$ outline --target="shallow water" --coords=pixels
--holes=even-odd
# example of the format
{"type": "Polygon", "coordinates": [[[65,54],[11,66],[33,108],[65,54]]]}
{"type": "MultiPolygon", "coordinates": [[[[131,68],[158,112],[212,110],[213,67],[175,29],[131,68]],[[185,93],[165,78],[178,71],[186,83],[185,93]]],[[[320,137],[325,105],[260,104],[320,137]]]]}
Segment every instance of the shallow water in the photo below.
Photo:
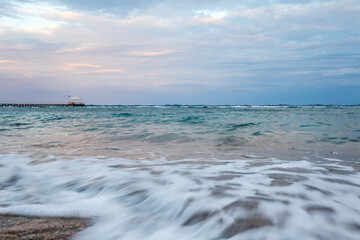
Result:
{"type": "Polygon", "coordinates": [[[360,107],[324,106],[152,106],[115,106],[110,107],[60,108],[0,108],[0,212],[56,216],[73,216],[94,217],[96,224],[77,235],[79,239],[293,239],[360,239],[360,107]]]}

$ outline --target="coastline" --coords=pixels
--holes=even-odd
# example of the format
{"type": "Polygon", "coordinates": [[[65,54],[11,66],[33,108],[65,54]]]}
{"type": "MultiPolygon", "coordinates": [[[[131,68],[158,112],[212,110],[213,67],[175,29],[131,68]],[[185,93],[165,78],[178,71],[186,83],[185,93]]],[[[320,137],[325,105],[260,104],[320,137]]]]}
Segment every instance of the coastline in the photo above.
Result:
{"type": "Polygon", "coordinates": [[[40,239],[38,240],[55,239],[59,240],[62,239],[70,239],[73,235],[91,225],[90,219],[81,218],[75,217],[44,217],[28,216],[8,214],[0,214],[0,239],[12,240],[29,239],[40,239]]]}
{"type": "Polygon", "coordinates": [[[89,240],[108,239],[183,239],[202,240],[226,238],[286,240],[295,236],[302,239],[358,239],[360,222],[359,188],[360,171],[359,158],[360,128],[359,123],[360,107],[349,107],[279,109],[259,108],[254,109],[204,108],[134,108],[86,107],[76,111],[70,108],[1,108],[0,143],[0,212],[19,215],[15,216],[0,215],[0,239],[85,239],[89,240]],[[82,231],[81,223],[87,224],[86,219],[90,220],[90,226],[82,231]],[[42,216],[46,218],[28,218],[23,216],[42,216]],[[81,217],[70,221],[67,216],[81,217]]]}

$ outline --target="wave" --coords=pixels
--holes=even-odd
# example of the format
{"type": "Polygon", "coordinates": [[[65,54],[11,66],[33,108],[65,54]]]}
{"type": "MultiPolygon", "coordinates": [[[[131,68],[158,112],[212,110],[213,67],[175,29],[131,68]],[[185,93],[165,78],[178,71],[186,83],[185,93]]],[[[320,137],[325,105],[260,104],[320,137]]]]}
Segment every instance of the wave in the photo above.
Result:
{"type": "Polygon", "coordinates": [[[149,160],[134,160],[111,158],[78,158],[71,160],[66,160],[53,156],[48,157],[50,161],[39,160],[20,155],[2,154],[0,158],[0,212],[28,215],[53,216],[74,216],[95,218],[95,224],[78,234],[77,239],[193,239],[197,240],[220,239],[357,239],[359,235],[360,218],[359,193],[360,188],[357,182],[360,177],[359,171],[340,159],[325,159],[321,162],[308,160],[290,161],[271,158],[266,159],[249,157],[245,159],[229,160],[205,159],[187,159],[171,161],[165,159],[149,160]]]}

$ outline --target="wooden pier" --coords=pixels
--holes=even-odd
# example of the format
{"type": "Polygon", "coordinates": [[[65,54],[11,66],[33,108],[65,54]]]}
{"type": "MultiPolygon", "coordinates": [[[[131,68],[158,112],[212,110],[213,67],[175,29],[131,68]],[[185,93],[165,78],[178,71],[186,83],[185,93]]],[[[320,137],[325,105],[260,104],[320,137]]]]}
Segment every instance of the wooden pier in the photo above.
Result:
{"type": "Polygon", "coordinates": [[[0,103],[0,107],[66,107],[81,106],[85,106],[85,104],[81,103],[77,104],[71,103],[14,103],[8,102],[10,103],[0,103]]]}

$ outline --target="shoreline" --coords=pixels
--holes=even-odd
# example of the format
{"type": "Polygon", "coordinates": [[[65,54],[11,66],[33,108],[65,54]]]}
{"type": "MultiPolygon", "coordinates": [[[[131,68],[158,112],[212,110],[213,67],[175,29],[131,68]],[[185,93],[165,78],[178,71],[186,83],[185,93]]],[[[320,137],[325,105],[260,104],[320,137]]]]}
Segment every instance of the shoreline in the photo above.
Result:
{"type": "Polygon", "coordinates": [[[75,217],[50,217],[28,216],[13,214],[0,214],[0,239],[12,240],[25,239],[37,239],[41,240],[54,239],[58,240],[63,239],[70,239],[75,234],[81,231],[92,224],[90,219],[75,217]]]}

